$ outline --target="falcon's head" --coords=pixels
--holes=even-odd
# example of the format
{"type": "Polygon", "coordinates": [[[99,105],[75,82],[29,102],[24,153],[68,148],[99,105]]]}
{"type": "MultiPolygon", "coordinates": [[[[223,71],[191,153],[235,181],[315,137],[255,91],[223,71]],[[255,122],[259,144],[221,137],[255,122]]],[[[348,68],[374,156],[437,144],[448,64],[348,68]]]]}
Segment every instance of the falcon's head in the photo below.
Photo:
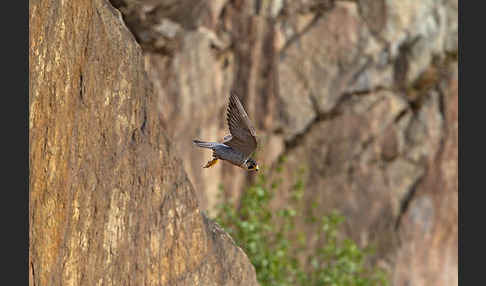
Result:
{"type": "Polygon", "coordinates": [[[252,170],[257,171],[259,170],[259,166],[258,165],[255,161],[254,159],[250,158],[247,160],[246,160],[245,164],[244,164],[247,170],[252,171],[252,170]]]}

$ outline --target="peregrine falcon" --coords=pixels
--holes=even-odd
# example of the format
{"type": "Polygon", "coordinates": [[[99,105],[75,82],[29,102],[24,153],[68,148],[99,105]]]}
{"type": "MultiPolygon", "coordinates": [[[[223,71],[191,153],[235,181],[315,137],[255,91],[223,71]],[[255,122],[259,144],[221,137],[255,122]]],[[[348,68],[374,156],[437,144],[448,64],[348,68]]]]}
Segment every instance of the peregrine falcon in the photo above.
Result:
{"type": "Polygon", "coordinates": [[[227,120],[230,134],[225,136],[221,143],[215,142],[206,142],[198,140],[193,140],[193,143],[199,147],[211,149],[213,150],[213,159],[206,164],[203,168],[208,168],[217,163],[218,159],[224,160],[234,165],[250,171],[259,171],[259,166],[250,156],[255,150],[257,146],[257,142],[255,132],[245,111],[235,92],[231,90],[227,113],[227,120]]]}

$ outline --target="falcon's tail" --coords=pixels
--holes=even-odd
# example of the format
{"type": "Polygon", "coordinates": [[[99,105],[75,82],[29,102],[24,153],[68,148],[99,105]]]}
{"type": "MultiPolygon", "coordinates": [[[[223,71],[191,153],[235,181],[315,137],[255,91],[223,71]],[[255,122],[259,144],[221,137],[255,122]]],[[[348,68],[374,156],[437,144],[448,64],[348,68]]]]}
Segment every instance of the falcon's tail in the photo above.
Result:
{"type": "Polygon", "coordinates": [[[197,140],[193,140],[193,143],[198,146],[203,148],[207,148],[211,149],[219,144],[216,142],[208,142],[197,140]]]}

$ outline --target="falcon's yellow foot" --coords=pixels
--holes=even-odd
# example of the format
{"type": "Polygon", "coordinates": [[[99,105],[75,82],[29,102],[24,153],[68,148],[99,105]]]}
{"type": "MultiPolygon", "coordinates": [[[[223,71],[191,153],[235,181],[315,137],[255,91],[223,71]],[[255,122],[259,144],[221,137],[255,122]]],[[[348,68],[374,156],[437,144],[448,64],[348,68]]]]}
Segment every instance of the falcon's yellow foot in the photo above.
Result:
{"type": "Polygon", "coordinates": [[[203,167],[203,168],[207,168],[211,167],[217,163],[218,160],[219,159],[215,158],[214,159],[210,161],[204,166],[203,167]]]}

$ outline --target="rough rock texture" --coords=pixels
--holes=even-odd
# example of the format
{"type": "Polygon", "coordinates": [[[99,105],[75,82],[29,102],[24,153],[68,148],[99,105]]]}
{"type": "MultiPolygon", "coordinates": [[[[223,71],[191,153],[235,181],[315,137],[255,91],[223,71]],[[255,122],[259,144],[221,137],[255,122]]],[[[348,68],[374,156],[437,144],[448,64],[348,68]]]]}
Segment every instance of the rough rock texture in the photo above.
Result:
{"type": "MultiPolygon", "coordinates": [[[[393,1],[380,0],[342,1],[323,0],[223,1],[193,1],[194,10],[184,10],[186,1],[175,2],[167,0],[119,1],[117,5],[124,14],[124,19],[144,49],[146,68],[155,88],[167,133],[177,141],[176,149],[182,158],[190,179],[197,188],[206,191],[199,193],[203,206],[211,211],[215,203],[218,185],[222,183],[228,197],[236,199],[253,176],[224,163],[207,170],[200,167],[211,157],[210,153],[191,146],[191,139],[221,140],[226,133],[224,113],[229,90],[236,89],[256,127],[260,143],[257,159],[269,174],[286,178],[274,205],[285,204],[291,179],[302,166],[307,184],[304,207],[316,201],[322,214],[336,208],[347,217],[347,233],[363,245],[376,245],[377,253],[371,262],[389,268],[394,285],[457,285],[457,64],[458,34],[457,0],[393,1]],[[284,173],[273,172],[277,159],[287,157],[284,173]]],[[[318,243],[309,237],[309,251],[318,243]]]]}
{"type": "Polygon", "coordinates": [[[230,237],[200,212],[196,194],[184,171],[180,160],[159,119],[159,108],[164,108],[164,103],[159,104],[145,73],[142,50],[124,24],[120,13],[105,0],[81,1],[53,1],[44,0],[29,2],[30,48],[29,52],[30,88],[29,98],[30,164],[29,223],[30,242],[29,253],[29,285],[257,285],[254,268],[242,250],[236,246],[230,237]]]}
{"type": "Polygon", "coordinates": [[[457,62],[449,67],[451,71],[446,75],[448,80],[441,82],[439,90],[444,98],[443,109],[444,121],[444,134],[438,150],[426,162],[428,172],[416,189],[414,195],[407,204],[407,208],[400,222],[401,237],[404,242],[398,251],[397,264],[397,271],[394,276],[395,285],[457,285],[458,279],[458,131],[458,71],[457,62]]]}
{"type": "MultiPolygon", "coordinates": [[[[363,245],[375,245],[376,251],[373,262],[392,271],[394,285],[457,285],[457,221],[458,217],[457,150],[457,61],[442,68],[444,74],[434,87],[423,92],[419,107],[409,105],[403,98],[387,90],[351,96],[336,107],[336,111],[328,116],[319,117],[307,130],[288,145],[285,153],[286,161],[283,171],[274,177],[292,178],[299,168],[304,168],[304,178],[307,186],[301,208],[305,209],[315,203],[320,207],[315,210],[315,214],[325,214],[335,208],[347,217],[346,232],[363,245]]],[[[287,192],[281,192],[277,205],[287,205],[287,192]]],[[[312,236],[307,236],[309,251],[319,242],[312,236]]],[[[282,190],[290,190],[292,181],[283,180],[282,190]]],[[[307,233],[315,233],[312,229],[300,228],[307,233]]]]}

